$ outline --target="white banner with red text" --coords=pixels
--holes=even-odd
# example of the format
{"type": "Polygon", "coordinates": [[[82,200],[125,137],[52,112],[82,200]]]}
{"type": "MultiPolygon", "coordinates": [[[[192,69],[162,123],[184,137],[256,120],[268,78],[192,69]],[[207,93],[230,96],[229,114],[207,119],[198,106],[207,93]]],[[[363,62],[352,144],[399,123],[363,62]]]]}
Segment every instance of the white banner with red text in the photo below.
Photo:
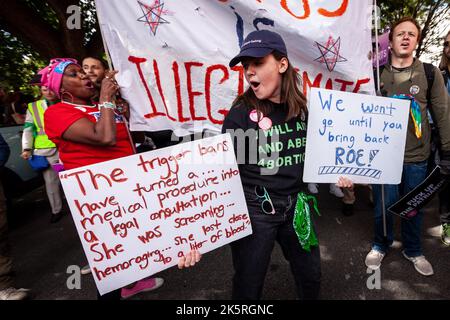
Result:
{"type": "Polygon", "coordinates": [[[178,136],[205,130],[219,131],[224,118],[236,96],[245,91],[244,71],[240,65],[229,69],[228,63],[239,51],[240,45],[247,34],[258,29],[268,29],[280,33],[287,45],[290,61],[298,70],[303,81],[303,90],[306,95],[310,86],[357,93],[374,93],[371,46],[372,0],[314,0],[295,1],[291,0],[271,1],[261,0],[95,0],[100,23],[115,69],[119,71],[118,80],[123,97],[129,101],[131,106],[131,131],[146,131],[173,130],[178,136]]]}

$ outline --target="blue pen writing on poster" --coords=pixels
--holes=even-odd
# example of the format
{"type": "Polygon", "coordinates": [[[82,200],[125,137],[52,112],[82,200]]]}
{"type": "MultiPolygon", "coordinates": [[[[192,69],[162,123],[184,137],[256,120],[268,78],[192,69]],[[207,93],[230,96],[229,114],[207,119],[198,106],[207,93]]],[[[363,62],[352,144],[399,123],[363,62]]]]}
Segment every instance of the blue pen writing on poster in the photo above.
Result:
{"type": "MultiPolygon", "coordinates": [[[[319,129],[319,134],[325,138],[329,143],[338,144],[335,149],[335,157],[334,165],[322,166],[319,167],[319,175],[332,174],[341,174],[362,176],[379,179],[383,171],[371,168],[372,162],[380,151],[375,145],[380,145],[389,144],[390,133],[394,131],[402,130],[402,124],[397,122],[390,121],[388,117],[392,117],[396,109],[392,104],[388,105],[379,105],[372,103],[362,103],[361,105],[361,111],[363,115],[357,119],[349,119],[349,125],[361,129],[354,131],[362,134],[360,138],[368,147],[367,149],[363,148],[354,148],[357,137],[352,134],[346,135],[337,133],[333,130],[335,123],[333,119],[324,117],[321,121],[319,129]],[[371,128],[375,121],[382,121],[382,133],[378,135],[366,130],[371,128]]],[[[331,94],[323,94],[319,90],[318,97],[320,102],[321,110],[325,112],[344,112],[346,109],[343,99],[337,99],[331,94]]]]}
{"type": "MultiPolygon", "coordinates": [[[[244,21],[242,17],[236,11],[234,7],[230,5],[230,7],[233,11],[236,17],[236,33],[238,41],[239,47],[241,47],[244,39],[244,21]]],[[[258,26],[260,24],[267,26],[273,27],[276,25],[275,24],[274,20],[268,19],[270,18],[261,17],[259,18],[255,18],[253,21],[253,26],[256,30],[260,30],[258,26]]]]}

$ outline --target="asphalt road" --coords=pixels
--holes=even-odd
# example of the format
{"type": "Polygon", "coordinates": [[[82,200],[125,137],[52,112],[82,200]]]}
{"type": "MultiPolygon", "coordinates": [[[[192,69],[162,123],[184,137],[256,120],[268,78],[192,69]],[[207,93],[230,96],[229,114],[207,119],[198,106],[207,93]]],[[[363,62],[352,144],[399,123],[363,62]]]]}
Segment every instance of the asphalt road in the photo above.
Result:
{"type": "MultiPolygon", "coordinates": [[[[393,249],[384,259],[380,275],[381,289],[368,289],[367,284],[368,278],[374,274],[368,274],[363,260],[369,250],[373,232],[372,209],[369,204],[367,188],[357,187],[357,201],[354,216],[346,217],[340,213],[341,201],[330,194],[326,185],[321,185],[319,200],[320,217],[316,217],[322,260],[322,284],[321,299],[334,300],[369,300],[380,299],[385,300],[408,299],[426,300],[431,299],[450,299],[450,247],[445,247],[439,239],[440,227],[435,200],[426,209],[423,232],[424,253],[433,265],[436,274],[430,277],[424,277],[416,272],[411,262],[404,259],[401,254],[401,249],[393,249]]],[[[18,286],[32,289],[32,299],[41,300],[96,300],[95,284],[92,275],[81,276],[81,289],[68,289],[66,282],[69,276],[66,269],[72,265],[83,266],[86,262],[76,230],[70,215],[66,214],[58,224],[50,224],[50,209],[42,187],[20,199],[15,200],[9,213],[10,219],[10,240],[12,247],[18,286]]],[[[232,266],[230,248],[226,246],[204,255],[200,263],[194,268],[183,270],[172,268],[158,274],[165,279],[164,285],[157,290],[141,294],[130,298],[136,300],[229,300],[231,295],[232,266]]],[[[289,267],[277,245],[274,251],[265,284],[263,299],[272,300],[292,300],[297,299],[293,280],[289,267]]],[[[397,236],[399,236],[399,217],[396,221],[397,236]]]]}

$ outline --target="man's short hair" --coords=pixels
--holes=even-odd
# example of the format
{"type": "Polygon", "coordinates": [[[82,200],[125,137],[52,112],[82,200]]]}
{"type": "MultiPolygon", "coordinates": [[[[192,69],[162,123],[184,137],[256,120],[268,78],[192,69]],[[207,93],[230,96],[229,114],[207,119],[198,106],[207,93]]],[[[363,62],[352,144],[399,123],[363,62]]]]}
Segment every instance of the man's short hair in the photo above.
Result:
{"type": "Polygon", "coordinates": [[[404,17],[400,19],[391,24],[389,35],[389,41],[391,41],[393,40],[393,36],[394,30],[398,25],[404,22],[409,22],[413,23],[416,27],[418,31],[417,41],[419,44],[421,37],[421,28],[418,22],[414,18],[410,17],[404,17]]]}
{"type": "Polygon", "coordinates": [[[91,55],[92,56],[87,56],[82,59],[82,63],[85,59],[89,59],[88,58],[96,60],[100,62],[104,69],[108,69],[108,64],[103,57],[99,56],[91,55]]]}

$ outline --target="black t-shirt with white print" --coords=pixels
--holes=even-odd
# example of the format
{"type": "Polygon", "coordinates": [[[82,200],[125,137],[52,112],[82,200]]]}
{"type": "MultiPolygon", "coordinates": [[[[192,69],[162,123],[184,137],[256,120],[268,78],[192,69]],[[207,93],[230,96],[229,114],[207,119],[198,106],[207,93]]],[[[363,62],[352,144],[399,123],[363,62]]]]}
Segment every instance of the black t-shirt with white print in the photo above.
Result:
{"type": "Polygon", "coordinates": [[[269,114],[256,117],[257,113],[254,109],[241,104],[232,108],[227,115],[223,123],[222,132],[231,131],[235,151],[243,186],[249,188],[256,186],[264,186],[270,194],[282,196],[297,194],[302,188],[303,184],[302,180],[306,138],[306,120],[299,117],[286,121],[287,109],[286,104],[274,104],[272,110],[269,114]]]}

